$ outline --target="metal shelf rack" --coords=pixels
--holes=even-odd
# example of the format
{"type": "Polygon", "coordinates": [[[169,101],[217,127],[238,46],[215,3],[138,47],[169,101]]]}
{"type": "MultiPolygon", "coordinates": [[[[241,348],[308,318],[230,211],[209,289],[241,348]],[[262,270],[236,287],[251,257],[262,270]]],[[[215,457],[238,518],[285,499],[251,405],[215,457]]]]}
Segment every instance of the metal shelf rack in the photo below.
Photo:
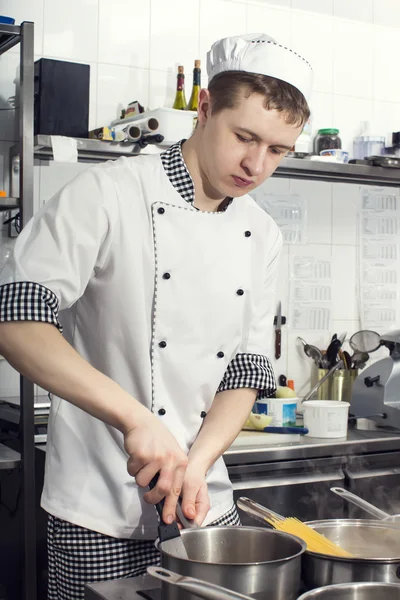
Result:
{"type": "MultiPolygon", "coordinates": [[[[293,158],[285,158],[272,176],[278,177],[302,179],[331,182],[355,183],[361,185],[374,185],[400,187],[400,169],[361,165],[329,162],[324,163],[305,159],[293,158]]],[[[131,157],[139,154],[134,151],[135,143],[113,142],[81,138],[77,138],[78,161],[101,162],[123,156],[131,157]]],[[[34,137],[34,158],[53,160],[53,154],[51,136],[45,135],[39,135],[34,137]]],[[[19,149],[15,146],[11,150],[11,155],[16,156],[19,149]]]]}
{"type": "MultiPolygon", "coordinates": [[[[15,207],[19,204],[22,227],[26,225],[33,214],[33,142],[34,66],[34,24],[30,22],[24,22],[19,26],[13,26],[0,24],[0,55],[18,44],[20,45],[20,99],[18,152],[20,159],[19,186],[19,203],[15,199],[7,198],[2,199],[2,205],[15,207]]],[[[3,464],[10,464],[10,468],[20,466],[21,472],[23,531],[23,594],[25,600],[35,600],[37,595],[36,552],[35,488],[35,455],[34,432],[34,388],[33,383],[21,376],[20,385],[21,409],[20,442],[20,454],[0,445],[0,459],[5,456],[3,464]]]]}

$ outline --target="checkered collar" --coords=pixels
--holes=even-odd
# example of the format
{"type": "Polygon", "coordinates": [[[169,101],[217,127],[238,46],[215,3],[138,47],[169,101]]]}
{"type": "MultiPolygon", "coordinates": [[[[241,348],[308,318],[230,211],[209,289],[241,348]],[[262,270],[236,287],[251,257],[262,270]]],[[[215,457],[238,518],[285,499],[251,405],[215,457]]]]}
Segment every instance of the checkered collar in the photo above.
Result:
{"type": "MultiPolygon", "coordinates": [[[[184,200],[193,204],[195,192],[194,183],[185,163],[182,153],[182,145],[185,140],[181,140],[168,148],[166,151],[161,154],[161,160],[165,171],[170,181],[175,188],[184,200]]],[[[230,197],[227,202],[222,200],[221,206],[218,210],[226,210],[232,200],[230,197]]]]}

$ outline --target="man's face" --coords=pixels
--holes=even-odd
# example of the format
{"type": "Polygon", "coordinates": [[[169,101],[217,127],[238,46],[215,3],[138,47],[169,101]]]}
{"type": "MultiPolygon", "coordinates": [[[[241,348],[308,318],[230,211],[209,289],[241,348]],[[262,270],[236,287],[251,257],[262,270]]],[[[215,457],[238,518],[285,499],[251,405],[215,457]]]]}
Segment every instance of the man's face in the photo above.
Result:
{"type": "Polygon", "coordinates": [[[254,92],[247,98],[243,93],[235,109],[226,109],[215,115],[210,111],[209,92],[202,89],[199,104],[199,124],[202,129],[202,141],[201,166],[214,193],[223,197],[229,196],[240,197],[257,187],[273,173],[287,152],[291,149],[302,130],[302,126],[287,124],[282,113],[275,110],[267,110],[264,106],[264,97],[254,92]]]}

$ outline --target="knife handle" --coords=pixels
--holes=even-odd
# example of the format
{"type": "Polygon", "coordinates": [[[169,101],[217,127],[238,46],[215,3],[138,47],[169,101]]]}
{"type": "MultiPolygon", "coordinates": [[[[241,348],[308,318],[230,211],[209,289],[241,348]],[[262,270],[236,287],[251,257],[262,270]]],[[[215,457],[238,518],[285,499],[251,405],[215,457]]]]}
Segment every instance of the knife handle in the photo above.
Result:
{"type": "Polygon", "coordinates": [[[281,356],[281,331],[280,329],[276,329],[275,332],[275,359],[279,359],[281,356]]]}
{"type": "MultiPolygon", "coordinates": [[[[155,507],[160,518],[161,523],[164,523],[162,517],[163,507],[164,509],[165,498],[164,498],[156,504],[155,503],[155,507]]],[[[149,489],[152,490],[156,485],[159,477],[159,473],[156,473],[156,474],[152,479],[149,484],[149,489]]]]}

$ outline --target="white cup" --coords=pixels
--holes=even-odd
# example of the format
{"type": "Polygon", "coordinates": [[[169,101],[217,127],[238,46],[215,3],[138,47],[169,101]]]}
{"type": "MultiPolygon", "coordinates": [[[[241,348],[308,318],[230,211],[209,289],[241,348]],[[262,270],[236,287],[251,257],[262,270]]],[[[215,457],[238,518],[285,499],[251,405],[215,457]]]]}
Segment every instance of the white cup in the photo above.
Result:
{"type": "Polygon", "coordinates": [[[314,401],[307,401],[303,403],[304,415],[304,426],[310,431],[305,436],[319,438],[344,438],[347,436],[348,420],[348,415],[350,404],[346,402],[330,400],[316,400],[314,401]]]}

